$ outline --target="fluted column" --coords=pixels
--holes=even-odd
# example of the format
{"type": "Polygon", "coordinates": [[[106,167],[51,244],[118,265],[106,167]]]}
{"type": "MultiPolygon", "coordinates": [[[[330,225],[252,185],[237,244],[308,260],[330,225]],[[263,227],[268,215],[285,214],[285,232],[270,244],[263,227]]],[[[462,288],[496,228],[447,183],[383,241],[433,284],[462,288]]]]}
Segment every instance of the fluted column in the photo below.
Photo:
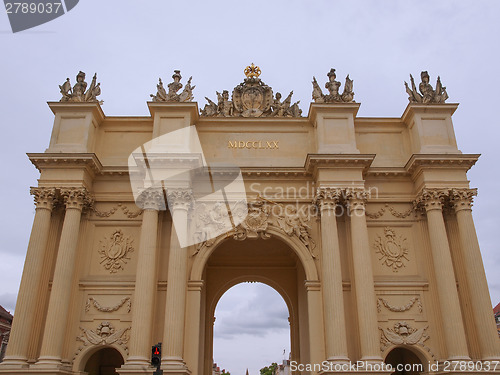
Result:
{"type": "Polygon", "coordinates": [[[444,332],[446,346],[448,354],[448,360],[461,360],[469,358],[458,293],[456,286],[456,280],[442,210],[443,203],[449,192],[438,189],[424,189],[417,198],[416,203],[425,208],[431,248],[441,312],[441,322],[444,332]]]}
{"type": "Polygon", "coordinates": [[[315,202],[319,208],[321,216],[321,242],[322,260],[321,264],[322,272],[322,284],[324,320],[325,330],[326,360],[338,363],[348,363],[345,318],[342,282],[342,273],[340,259],[340,252],[336,216],[335,210],[342,193],[340,189],[322,188],[318,188],[315,202]]]}
{"type": "Polygon", "coordinates": [[[81,215],[83,209],[91,203],[90,196],[85,188],[69,188],[61,189],[60,193],[63,198],[66,210],[58,249],[47,314],[45,328],[43,335],[41,351],[37,366],[44,367],[58,367],[61,363],[61,359],[70,303],[71,292],[79,233],[81,215]]]}
{"type": "Polygon", "coordinates": [[[353,259],[354,277],[354,286],[356,299],[361,355],[361,360],[371,363],[383,361],[380,354],[380,338],[379,336],[373,273],[372,266],[365,212],[365,207],[366,193],[361,189],[349,189],[346,191],[351,227],[351,239],[353,259]]]}
{"type": "Polygon", "coordinates": [[[137,205],[143,208],[143,212],[136,276],[135,288],[132,309],[132,324],[129,347],[129,356],[124,367],[145,367],[149,366],[152,342],[151,337],[152,333],[154,309],[154,302],[157,289],[157,262],[158,252],[157,248],[158,226],[158,218],[159,210],[165,209],[165,205],[163,195],[161,189],[148,189],[141,193],[137,200],[137,205]]]}
{"type": "Polygon", "coordinates": [[[56,188],[31,188],[30,192],[34,197],[36,210],[29,243],[16,306],[15,317],[10,334],[9,344],[6,353],[2,366],[14,366],[27,367],[28,348],[33,329],[34,314],[33,313],[36,309],[38,286],[39,288],[42,272],[41,266],[45,256],[48,237],[50,229],[51,214],[55,201],[56,188]]]}
{"type": "Polygon", "coordinates": [[[470,293],[470,301],[472,306],[475,329],[477,334],[481,352],[481,358],[484,360],[499,360],[500,356],[498,335],[492,312],[491,301],[477,237],[472,215],[472,208],[473,198],[477,193],[477,189],[452,189],[451,194],[451,200],[455,210],[459,231],[459,236],[463,260],[466,265],[465,270],[465,274],[470,293]]]}
{"type": "Polygon", "coordinates": [[[188,372],[187,368],[183,358],[184,330],[186,303],[187,277],[187,249],[180,246],[180,242],[185,243],[188,227],[188,212],[191,208],[193,200],[191,189],[175,189],[168,192],[167,198],[174,225],[172,226],[169,254],[165,315],[165,319],[163,339],[164,349],[162,361],[162,367],[165,372],[170,372],[178,374],[188,372]]]}

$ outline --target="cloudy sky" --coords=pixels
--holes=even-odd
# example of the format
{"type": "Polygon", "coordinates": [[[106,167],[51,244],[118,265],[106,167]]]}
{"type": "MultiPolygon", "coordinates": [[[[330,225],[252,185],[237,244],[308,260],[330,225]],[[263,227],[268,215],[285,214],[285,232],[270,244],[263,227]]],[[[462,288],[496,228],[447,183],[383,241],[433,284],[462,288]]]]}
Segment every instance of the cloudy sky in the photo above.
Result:
{"type": "MultiPolygon", "coordinates": [[[[262,68],[261,78],[276,91],[284,93],[294,90],[294,99],[299,100],[306,116],[311,98],[311,79],[314,74],[323,86],[329,68],[335,67],[341,82],[348,73],[354,81],[355,100],[361,103],[360,116],[401,116],[407,104],[403,83],[411,73],[417,78],[421,70],[429,70],[432,85],[439,74],[450,95],[448,102],[459,102],[460,106],[453,118],[459,148],[465,153],[481,153],[482,157],[469,173],[471,186],[479,188],[474,214],[493,303],[500,303],[500,254],[496,237],[500,220],[498,153],[500,130],[498,111],[500,81],[499,68],[500,3],[496,0],[486,1],[320,1],[291,0],[283,1],[112,1],[82,0],[71,12],[49,23],[21,33],[12,34],[5,11],[0,11],[0,106],[3,147],[0,152],[4,161],[1,178],[0,304],[13,312],[34,211],[28,187],[35,185],[38,174],[26,157],[25,152],[43,152],[48,145],[54,117],[45,102],[60,99],[58,86],[69,76],[74,83],[76,73],[83,69],[89,79],[96,71],[102,88],[103,109],[106,115],[149,115],[146,102],[155,90],[158,77],[169,83],[173,69],[181,69],[184,80],[193,75],[195,100],[203,107],[205,95],[215,100],[215,90],[231,89],[243,80],[243,68],[253,62],[262,68]]],[[[243,373],[229,354],[236,343],[246,350],[247,358],[256,363],[267,357],[257,352],[262,340],[261,329],[285,314],[277,309],[271,314],[243,307],[251,302],[232,292],[224,297],[218,310],[217,362],[235,374],[243,373]],[[223,306],[237,306],[241,322],[235,321],[223,306]],[[256,318],[258,313],[269,323],[256,318]],[[246,319],[246,310],[254,314],[246,319]]],[[[276,344],[274,360],[279,361],[284,347],[281,340],[275,339],[276,344]]],[[[252,299],[272,297],[253,288],[252,299]]]]}

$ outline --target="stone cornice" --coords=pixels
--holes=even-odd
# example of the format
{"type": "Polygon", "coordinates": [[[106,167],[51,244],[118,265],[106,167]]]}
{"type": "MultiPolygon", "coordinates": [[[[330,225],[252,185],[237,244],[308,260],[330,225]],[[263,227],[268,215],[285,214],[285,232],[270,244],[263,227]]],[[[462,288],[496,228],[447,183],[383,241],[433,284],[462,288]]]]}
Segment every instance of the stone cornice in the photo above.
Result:
{"type": "Polygon", "coordinates": [[[430,114],[441,113],[449,113],[450,116],[455,112],[459,105],[458,103],[429,104],[421,104],[409,103],[406,108],[401,118],[405,123],[416,113],[426,113],[430,114]]]}
{"type": "Polygon", "coordinates": [[[432,169],[441,168],[448,169],[461,169],[467,171],[474,165],[481,154],[413,154],[406,164],[404,168],[408,173],[412,175],[425,168],[432,169]]]}
{"type": "Polygon", "coordinates": [[[29,159],[40,172],[44,169],[86,169],[98,175],[104,168],[97,157],[94,153],[27,153],[29,159]]]}
{"type": "Polygon", "coordinates": [[[374,154],[308,154],[305,163],[304,167],[307,172],[312,173],[319,168],[330,168],[334,169],[339,168],[362,168],[364,174],[366,172],[372,163],[376,155],[374,154]]]}
{"type": "Polygon", "coordinates": [[[356,117],[358,111],[361,104],[353,102],[351,103],[328,103],[322,104],[311,102],[309,109],[308,117],[310,121],[314,123],[317,117],[318,113],[334,114],[337,113],[352,113],[354,118],[356,117]]]}
{"type": "Polygon", "coordinates": [[[197,121],[199,117],[199,112],[197,102],[149,102],[148,100],[147,104],[152,117],[154,117],[155,113],[162,113],[169,112],[174,113],[185,112],[190,113],[193,124],[197,121]]]}
{"type": "Polygon", "coordinates": [[[106,117],[102,109],[100,104],[97,102],[47,102],[47,103],[54,114],[61,112],[92,112],[93,116],[98,122],[102,122],[106,117]]]}
{"type": "MultiPolygon", "coordinates": [[[[279,168],[260,168],[242,167],[241,170],[243,176],[252,178],[273,179],[279,178],[283,179],[296,178],[310,178],[312,175],[303,168],[285,168],[287,167],[279,168]]],[[[217,170],[212,170],[212,173],[217,173],[217,170]]]]}

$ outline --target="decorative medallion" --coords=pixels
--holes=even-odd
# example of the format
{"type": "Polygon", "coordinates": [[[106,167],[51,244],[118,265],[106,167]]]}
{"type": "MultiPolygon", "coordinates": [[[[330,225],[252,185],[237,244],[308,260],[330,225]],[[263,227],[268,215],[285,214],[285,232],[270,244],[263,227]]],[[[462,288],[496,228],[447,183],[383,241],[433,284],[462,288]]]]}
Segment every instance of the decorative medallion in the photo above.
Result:
{"type": "Polygon", "coordinates": [[[115,273],[119,270],[123,270],[125,265],[130,258],[126,256],[130,253],[134,251],[132,244],[133,240],[129,237],[125,237],[121,230],[116,229],[110,237],[101,241],[101,249],[98,251],[102,259],[100,263],[103,264],[104,268],[111,273],[115,273]]]}
{"type": "Polygon", "coordinates": [[[409,261],[407,256],[408,252],[408,248],[406,244],[407,239],[402,236],[397,236],[394,230],[388,227],[384,228],[384,238],[379,235],[375,242],[374,246],[376,250],[376,253],[381,254],[379,259],[384,264],[396,272],[401,268],[405,266],[403,260],[409,261]]]}
{"type": "Polygon", "coordinates": [[[257,201],[249,204],[248,210],[248,214],[244,221],[241,223],[241,227],[245,230],[236,233],[236,237],[239,239],[252,238],[256,238],[260,237],[266,239],[272,237],[267,233],[266,233],[269,223],[268,221],[271,214],[271,207],[262,202],[257,201]]]}

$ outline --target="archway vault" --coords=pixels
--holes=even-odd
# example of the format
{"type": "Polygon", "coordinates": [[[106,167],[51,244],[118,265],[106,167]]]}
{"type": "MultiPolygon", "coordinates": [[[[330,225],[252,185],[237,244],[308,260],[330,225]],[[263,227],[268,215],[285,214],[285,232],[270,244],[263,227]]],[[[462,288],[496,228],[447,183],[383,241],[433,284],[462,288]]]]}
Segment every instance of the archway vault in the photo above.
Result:
{"type": "MultiPolygon", "coordinates": [[[[313,256],[309,250],[297,237],[289,236],[280,229],[275,227],[270,226],[266,231],[266,233],[278,239],[288,246],[297,256],[305,272],[306,280],[311,281],[319,281],[318,273],[313,256]]],[[[210,257],[219,246],[230,239],[231,237],[227,235],[221,235],[214,240],[211,244],[204,243],[197,252],[191,269],[189,281],[202,280],[204,270],[210,257]]],[[[253,239],[246,239],[243,241],[253,241],[253,239]]]]}

